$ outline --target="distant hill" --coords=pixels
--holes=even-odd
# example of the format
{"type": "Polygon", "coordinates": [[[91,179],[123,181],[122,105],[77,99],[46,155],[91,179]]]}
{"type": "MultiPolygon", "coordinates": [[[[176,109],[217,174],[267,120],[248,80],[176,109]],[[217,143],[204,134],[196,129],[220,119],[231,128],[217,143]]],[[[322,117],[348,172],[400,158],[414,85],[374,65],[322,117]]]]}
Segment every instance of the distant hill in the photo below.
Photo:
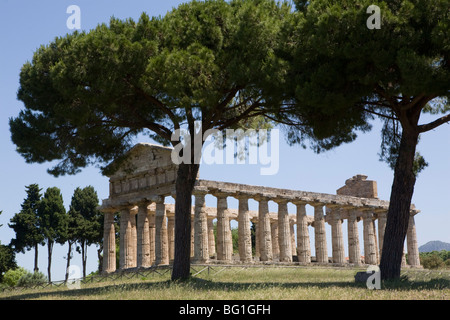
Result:
{"type": "Polygon", "coordinates": [[[446,243],[441,241],[430,241],[425,244],[419,247],[419,252],[425,252],[438,251],[445,250],[450,251],[450,243],[446,243]]]}

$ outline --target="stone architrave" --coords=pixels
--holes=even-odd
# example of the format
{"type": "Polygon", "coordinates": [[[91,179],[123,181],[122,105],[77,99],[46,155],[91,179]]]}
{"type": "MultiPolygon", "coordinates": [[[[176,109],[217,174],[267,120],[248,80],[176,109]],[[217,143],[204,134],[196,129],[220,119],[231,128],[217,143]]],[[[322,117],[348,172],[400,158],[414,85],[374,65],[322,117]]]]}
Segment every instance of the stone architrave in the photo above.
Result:
{"type": "Polygon", "coordinates": [[[304,263],[308,264],[311,263],[311,257],[310,240],[307,217],[306,212],[306,202],[295,202],[297,209],[297,254],[299,263],[304,263]]]}
{"type": "Polygon", "coordinates": [[[248,263],[252,262],[252,250],[251,235],[250,222],[248,202],[248,197],[242,197],[237,196],[239,201],[238,214],[238,242],[240,261],[244,263],[248,263]]]}
{"type": "Polygon", "coordinates": [[[315,245],[316,257],[317,263],[322,264],[328,264],[328,256],[326,235],[324,213],[324,204],[313,203],[314,209],[314,219],[315,241],[315,245]]]}
{"type": "Polygon", "coordinates": [[[115,237],[114,216],[114,212],[104,212],[104,239],[103,262],[103,273],[111,273],[116,271],[116,248],[115,237]]]}
{"type": "Polygon", "coordinates": [[[209,260],[209,249],[208,236],[207,215],[205,202],[205,198],[206,192],[196,191],[194,192],[195,200],[194,223],[194,261],[197,263],[207,263],[209,260]]]}
{"type": "Polygon", "coordinates": [[[349,209],[348,212],[348,220],[347,218],[348,226],[348,241],[349,259],[349,263],[356,265],[361,265],[361,257],[360,246],[359,241],[358,220],[356,213],[356,209],[349,209]]]}
{"type": "Polygon", "coordinates": [[[292,262],[292,248],[290,230],[290,226],[288,213],[287,200],[281,199],[276,201],[278,204],[278,226],[279,260],[282,262],[292,262]]]}

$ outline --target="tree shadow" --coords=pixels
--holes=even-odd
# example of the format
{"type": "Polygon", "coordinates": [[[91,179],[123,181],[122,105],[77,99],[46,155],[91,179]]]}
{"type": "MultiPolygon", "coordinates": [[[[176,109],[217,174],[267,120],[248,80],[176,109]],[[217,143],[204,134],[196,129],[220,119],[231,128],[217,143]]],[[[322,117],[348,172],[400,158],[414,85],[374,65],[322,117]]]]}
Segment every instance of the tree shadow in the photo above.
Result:
{"type": "MultiPolygon", "coordinates": [[[[19,294],[1,298],[0,300],[44,299],[56,299],[61,298],[66,299],[75,298],[81,296],[93,296],[115,291],[119,291],[123,292],[137,290],[144,290],[169,289],[175,286],[184,286],[199,291],[244,291],[273,288],[285,289],[308,288],[319,288],[324,289],[333,287],[336,288],[345,288],[366,289],[366,283],[344,281],[326,282],[226,282],[216,281],[193,277],[188,280],[173,282],[169,280],[155,282],[125,283],[115,284],[90,288],[86,288],[56,291],[39,292],[19,294]]],[[[397,290],[401,291],[414,290],[437,290],[450,288],[450,280],[446,279],[436,279],[416,281],[404,278],[394,281],[383,281],[381,288],[383,290],[397,290]]]]}

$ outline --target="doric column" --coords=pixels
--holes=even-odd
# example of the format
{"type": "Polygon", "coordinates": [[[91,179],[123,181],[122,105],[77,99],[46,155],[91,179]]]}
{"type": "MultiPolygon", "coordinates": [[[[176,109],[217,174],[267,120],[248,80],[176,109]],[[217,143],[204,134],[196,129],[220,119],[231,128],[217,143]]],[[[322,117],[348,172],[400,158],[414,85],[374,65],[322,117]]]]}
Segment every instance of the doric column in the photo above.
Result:
{"type": "Polygon", "coordinates": [[[227,195],[222,193],[218,193],[214,195],[217,197],[217,259],[223,261],[231,262],[232,258],[232,249],[231,236],[230,223],[227,210],[227,195]]]}
{"type": "Polygon", "coordinates": [[[301,263],[305,263],[309,264],[311,261],[311,256],[310,241],[306,211],[305,202],[295,202],[297,209],[297,251],[298,261],[301,263]]]}
{"type": "Polygon", "coordinates": [[[271,230],[268,205],[269,197],[259,196],[255,200],[259,201],[258,212],[258,225],[259,241],[260,261],[271,261],[273,257],[272,252],[272,247],[271,230]]]}
{"type": "Polygon", "coordinates": [[[169,247],[169,261],[173,261],[174,259],[174,247],[175,235],[174,231],[175,225],[175,216],[173,215],[171,215],[167,217],[167,228],[169,247]]]}
{"type": "Polygon", "coordinates": [[[278,206],[278,228],[279,250],[279,260],[282,262],[292,262],[292,248],[290,230],[289,218],[288,213],[288,209],[287,205],[288,201],[283,199],[276,199],[278,206]]]}
{"type": "Polygon", "coordinates": [[[412,213],[409,218],[409,222],[407,232],[407,246],[408,260],[408,264],[412,266],[413,267],[418,267],[420,266],[420,262],[418,246],[417,239],[416,229],[414,216],[412,213]]]}
{"type": "Polygon", "coordinates": [[[169,264],[168,246],[167,223],[167,219],[164,201],[164,196],[155,197],[156,208],[155,217],[156,232],[155,237],[155,265],[165,265],[169,264]]]}
{"type": "Polygon", "coordinates": [[[191,215],[191,237],[190,254],[190,258],[194,259],[195,244],[194,219],[194,215],[191,215]]]}
{"type": "Polygon", "coordinates": [[[207,215],[205,202],[205,198],[206,192],[198,191],[194,191],[193,195],[195,196],[194,226],[194,261],[198,263],[207,263],[209,259],[209,251],[207,219],[207,215]]]}
{"type": "Polygon", "coordinates": [[[359,239],[358,223],[358,219],[356,215],[356,209],[349,209],[348,212],[348,237],[349,263],[357,265],[361,265],[361,257],[359,239]]]}
{"type": "Polygon", "coordinates": [[[297,254],[296,241],[295,228],[294,230],[295,221],[291,219],[289,219],[290,228],[291,244],[291,254],[292,256],[296,256],[297,254]]]}
{"type": "Polygon", "coordinates": [[[101,270],[105,273],[111,273],[116,271],[116,248],[115,237],[114,216],[114,212],[104,212],[104,236],[103,259],[103,270],[101,270]]]}
{"type": "Polygon", "coordinates": [[[379,252],[379,256],[381,260],[381,258],[383,245],[385,229],[386,225],[387,217],[387,211],[385,210],[381,211],[379,211],[377,212],[378,218],[378,236],[379,252]]]}
{"type": "Polygon", "coordinates": [[[279,245],[278,220],[276,219],[270,218],[271,235],[272,247],[272,257],[273,259],[277,259],[279,258],[280,250],[279,245]]]}
{"type": "Polygon", "coordinates": [[[250,222],[248,202],[248,198],[243,196],[235,196],[239,199],[238,214],[238,242],[240,261],[244,263],[248,263],[252,262],[252,248],[251,235],[250,222]]]}
{"type": "Polygon", "coordinates": [[[254,238],[255,244],[255,261],[259,261],[260,259],[260,252],[259,248],[260,244],[259,233],[259,224],[257,218],[254,218],[250,221],[254,224],[255,228],[255,235],[254,233],[255,240],[254,238]]]}
{"type": "Polygon", "coordinates": [[[332,231],[332,249],[333,263],[344,264],[345,262],[344,244],[343,240],[342,223],[340,209],[336,208],[332,208],[330,212],[331,218],[330,222],[332,231]]]}
{"type": "Polygon", "coordinates": [[[155,248],[156,228],[156,212],[154,211],[149,211],[149,217],[148,215],[149,225],[149,255],[150,255],[149,259],[150,265],[154,264],[155,262],[155,248]]]}
{"type": "Polygon", "coordinates": [[[324,208],[324,204],[313,203],[314,209],[314,219],[315,239],[315,243],[316,259],[318,263],[327,264],[328,262],[328,256],[327,245],[325,225],[324,212],[323,213],[324,208]]]}
{"type": "Polygon", "coordinates": [[[208,226],[208,239],[209,247],[208,251],[210,256],[211,257],[216,255],[216,247],[215,243],[214,226],[214,222],[213,224],[214,217],[208,217],[208,222],[207,220],[208,226]]]}
{"type": "Polygon", "coordinates": [[[138,203],[137,224],[137,267],[141,267],[146,268],[151,266],[150,255],[150,244],[149,221],[148,208],[149,202],[143,201],[138,203]]]}
{"type": "Polygon", "coordinates": [[[365,264],[374,265],[378,265],[377,257],[377,253],[375,236],[373,224],[373,212],[369,210],[365,210],[363,213],[363,224],[364,246],[364,250],[365,264]]]}
{"type": "Polygon", "coordinates": [[[121,209],[120,230],[121,239],[120,256],[120,269],[126,269],[136,267],[137,258],[136,257],[137,250],[136,249],[136,211],[133,207],[131,208],[128,207],[121,209]]]}

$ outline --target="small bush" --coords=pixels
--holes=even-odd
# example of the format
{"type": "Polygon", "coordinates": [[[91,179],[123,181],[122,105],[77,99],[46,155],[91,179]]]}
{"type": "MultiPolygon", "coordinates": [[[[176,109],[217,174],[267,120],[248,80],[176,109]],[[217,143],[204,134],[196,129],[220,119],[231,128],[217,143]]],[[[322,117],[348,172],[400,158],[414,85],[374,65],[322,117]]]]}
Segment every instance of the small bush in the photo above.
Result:
{"type": "Polygon", "coordinates": [[[432,254],[428,255],[421,257],[421,264],[424,268],[429,269],[436,269],[444,267],[444,262],[440,257],[439,255],[435,254],[432,254]]]}
{"type": "Polygon", "coordinates": [[[28,272],[22,276],[17,283],[18,288],[19,287],[26,287],[33,286],[41,284],[45,284],[48,280],[46,276],[41,272],[37,272],[31,273],[32,272],[28,272]]]}
{"type": "Polygon", "coordinates": [[[446,268],[450,268],[450,259],[447,259],[444,263],[446,268]]]}
{"type": "Polygon", "coordinates": [[[20,278],[28,272],[28,271],[21,267],[19,267],[15,269],[11,269],[6,272],[3,277],[3,283],[11,287],[17,286],[17,284],[20,278]]]}

